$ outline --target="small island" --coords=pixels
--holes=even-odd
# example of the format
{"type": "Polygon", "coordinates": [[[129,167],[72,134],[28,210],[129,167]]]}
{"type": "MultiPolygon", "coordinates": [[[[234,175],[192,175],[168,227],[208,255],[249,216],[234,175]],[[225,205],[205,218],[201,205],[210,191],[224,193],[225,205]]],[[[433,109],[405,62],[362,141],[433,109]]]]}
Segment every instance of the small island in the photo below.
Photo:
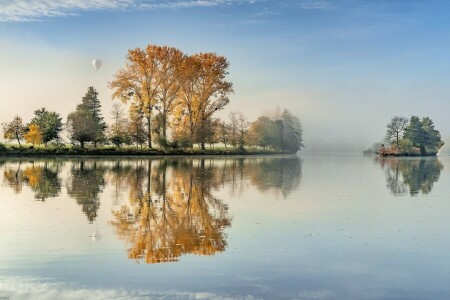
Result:
{"type": "MultiPolygon", "coordinates": [[[[444,144],[439,131],[435,129],[433,122],[429,117],[424,117],[420,119],[418,116],[411,116],[410,119],[404,117],[394,116],[388,124],[386,133],[385,142],[379,146],[375,153],[381,156],[436,156],[438,152],[444,144]]],[[[374,151],[373,146],[372,149],[368,149],[363,153],[368,153],[374,151]]]]}
{"type": "MultiPolygon", "coordinates": [[[[200,53],[189,55],[174,47],[149,45],[144,48],[129,49],[124,68],[118,70],[108,85],[112,92],[112,100],[119,100],[113,106],[108,125],[102,113],[102,106],[97,90],[91,86],[81,100],[68,115],[65,122],[59,113],[43,108],[35,110],[33,118],[27,123],[18,115],[14,116],[11,121],[3,123],[3,137],[14,144],[0,144],[0,156],[25,155],[29,156],[50,155],[207,155],[278,154],[295,153],[303,147],[303,133],[300,120],[288,110],[276,109],[272,112],[264,114],[251,123],[241,111],[230,111],[228,121],[217,117],[217,113],[225,108],[230,102],[229,96],[233,93],[233,84],[227,80],[229,63],[225,57],[212,53],[200,53]]],[[[96,71],[101,65],[100,60],[93,60],[96,71]]]]}

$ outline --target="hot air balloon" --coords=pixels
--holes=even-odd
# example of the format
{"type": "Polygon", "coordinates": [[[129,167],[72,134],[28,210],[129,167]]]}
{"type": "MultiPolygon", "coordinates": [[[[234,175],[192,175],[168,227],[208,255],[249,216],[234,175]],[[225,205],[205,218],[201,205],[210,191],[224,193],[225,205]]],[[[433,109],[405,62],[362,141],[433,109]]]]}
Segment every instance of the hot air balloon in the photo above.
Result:
{"type": "Polygon", "coordinates": [[[97,58],[93,60],[92,63],[93,66],[96,70],[97,71],[99,70],[102,64],[102,61],[99,59],[97,58]]]}

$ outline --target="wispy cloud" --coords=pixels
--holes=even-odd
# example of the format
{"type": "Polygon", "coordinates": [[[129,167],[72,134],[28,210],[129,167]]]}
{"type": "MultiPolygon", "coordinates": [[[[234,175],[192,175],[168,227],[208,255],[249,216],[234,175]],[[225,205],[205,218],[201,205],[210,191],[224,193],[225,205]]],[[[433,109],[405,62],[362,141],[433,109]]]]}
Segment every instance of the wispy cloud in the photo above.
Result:
{"type": "Polygon", "coordinates": [[[303,9],[327,9],[331,8],[332,4],[331,3],[327,1],[317,0],[304,0],[298,2],[299,7],[303,9]]]}
{"type": "Polygon", "coordinates": [[[0,22],[17,21],[34,21],[49,17],[67,16],[79,14],[84,11],[89,11],[108,10],[112,11],[117,10],[138,10],[153,9],[176,8],[208,7],[223,6],[246,3],[253,4],[262,0],[0,0],[0,22]]]}
{"type": "Polygon", "coordinates": [[[137,291],[133,290],[117,289],[94,289],[78,286],[73,283],[55,282],[34,278],[12,277],[0,277],[0,292],[3,297],[20,300],[25,299],[35,299],[39,300],[54,299],[93,299],[97,300],[116,299],[142,300],[143,299],[158,299],[162,300],[169,299],[197,299],[202,300],[206,299],[221,300],[230,300],[234,299],[243,300],[254,300],[259,299],[252,296],[247,296],[218,294],[206,292],[174,292],[170,291],[162,292],[157,292],[145,290],[141,290],[137,291]]]}

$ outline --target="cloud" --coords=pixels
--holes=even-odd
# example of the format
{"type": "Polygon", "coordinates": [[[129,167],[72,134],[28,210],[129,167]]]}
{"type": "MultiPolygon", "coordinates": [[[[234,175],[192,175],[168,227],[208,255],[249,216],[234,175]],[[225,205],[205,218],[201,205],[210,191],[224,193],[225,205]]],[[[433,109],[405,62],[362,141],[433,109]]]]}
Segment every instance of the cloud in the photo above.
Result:
{"type": "Polygon", "coordinates": [[[0,22],[21,21],[34,21],[41,20],[48,17],[56,17],[76,15],[84,11],[93,11],[108,10],[112,11],[123,10],[139,10],[152,9],[175,8],[207,7],[222,6],[245,3],[252,4],[262,0],[0,0],[0,22]]]}
{"type": "Polygon", "coordinates": [[[298,3],[299,7],[303,9],[311,9],[309,10],[316,9],[328,9],[332,6],[331,5],[328,1],[316,0],[305,0],[298,3]]]}
{"type": "Polygon", "coordinates": [[[110,289],[94,289],[86,287],[80,287],[72,283],[54,282],[47,279],[43,279],[18,277],[0,277],[0,296],[16,300],[29,299],[41,300],[54,299],[65,299],[69,300],[82,299],[102,300],[123,299],[133,300],[152,299],[194,299],[201,300],[205,299],[222,300],[230,300],[234,299],[243,300],[256,300],[257,298],[247,295],[243,296],[235,295],[225,295],[206,292],[163,291],[161,292],[142,290],[110,289]]]}

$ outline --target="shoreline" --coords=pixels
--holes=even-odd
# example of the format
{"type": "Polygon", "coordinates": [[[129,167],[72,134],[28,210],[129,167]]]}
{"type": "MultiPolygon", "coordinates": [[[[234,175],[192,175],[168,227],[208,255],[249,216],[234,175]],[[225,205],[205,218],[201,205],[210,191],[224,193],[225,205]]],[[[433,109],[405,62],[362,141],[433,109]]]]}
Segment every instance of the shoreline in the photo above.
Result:
{"type": "Polygon", "coordinates": [[[296,153],[286,151],[264,150],[244,149],[246,150],[230,149],[214,149],[202,150],[196,149],[180,150],[168,150],[154,149],[150,150],[132,149],[117,149],[113,148],[101,149],[60,149],[56,148],[44,149],[46,148],[34,149],[26,148],[20,149],[14,148],[16,149],[3,149],[0,153],[0,158],[15,157],[64,157],[68,158],[75,157],[156,157],[187,157],[192,156],[197,157],[220,156],[265,156],[288,155],[295,155],[296,153]]]}

